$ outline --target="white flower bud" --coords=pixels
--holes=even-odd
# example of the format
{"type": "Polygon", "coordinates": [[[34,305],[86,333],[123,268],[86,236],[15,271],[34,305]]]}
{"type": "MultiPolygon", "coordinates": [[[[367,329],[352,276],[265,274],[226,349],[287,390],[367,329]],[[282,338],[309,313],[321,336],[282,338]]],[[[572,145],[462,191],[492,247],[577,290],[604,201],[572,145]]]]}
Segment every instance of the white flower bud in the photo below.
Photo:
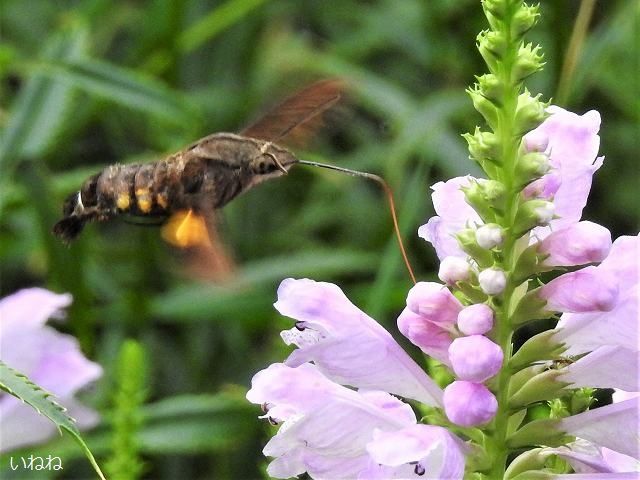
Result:
{"type": "Polygon", "coordinates": [[[452,285],[460,281],[464,281],[469,279],[471,271],[471,268],[469,264],[464,258],[452,256],[446,256],[441,262],[438,274],[439,279],[447,284],[452,285]]]}
{"type": "Polygon", "coordinates": [[[503,270],[495,268],[484,269],[479,275],[478,278],[481,290],[488,295],[497,295],[503,292],[506,285],[506,276],[503,270]]]}
{"type": "Polygon", "coordinates": [[[504,239],[503,236],[503,230],[498,224],[487,224],[478,228],[475,233],[476,242],[477,242],[479,246],[487,250],[502,245],[504,239]]]}
{"type": "Polygon", "coordinates": [[[555,209],[555,205],[551,202],[540,202],[540,205],[535,208],[534,212],[536,216],[537,224],[541,226],[546,225],[554,218],[555,209]]]}

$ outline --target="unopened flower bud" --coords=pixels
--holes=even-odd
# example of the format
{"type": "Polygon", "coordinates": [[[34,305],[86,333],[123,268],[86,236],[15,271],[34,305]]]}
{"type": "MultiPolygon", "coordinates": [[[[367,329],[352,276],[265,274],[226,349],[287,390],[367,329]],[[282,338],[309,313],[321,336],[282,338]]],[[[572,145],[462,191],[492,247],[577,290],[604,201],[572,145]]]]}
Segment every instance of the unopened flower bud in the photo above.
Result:
{"type": "Polygon", "coordinates": [[[473,228],[466,228],[459,231],[455,235],[462,250],[475,260],[480,267],[485,268],[493,265],[494,260],[492,252],[483,247],[481,247],[476,239],[476,235],[477,229],[473,228]]]}
{"type": "Polygon", "coordinates": [[[485,97],[480,90],[478,85],[476,85],[472,88],[468,88],[466,91],[471,98],[475,109],[483,116],[486,121],[493,129],[497,128],[498,116],[498,110],[495,103],[485,97]]]}
{"type": "Polygon", "coordinates": [[[523,133],[528,132],[539,126],[548,115],[545,108],[549,105],[539,101],[541,94],[539,94],[535,97],[532,97],[526,89],[518,98],[515,123],[518,131],[523,133]]]}
{"type": "Polygon", "coordinates": [[[457,322],[458,329],[465,335],[481,335],[486,333],[493,328],[494,312],[488,305],[480,303],[481,304],[474,304],[466,307],[458,313],[457,322]]]}
{"type": "MultiPolygon", "coordinates": [[[[412,287],[408,293],[406,303],[408,308],[415,313],[434,323],[444,326],[452,326],[456,321],[458,313],[462,310],[463,306],[448,288],[438,283],[432,282],[418,282],[412,287]]],[[[468,270],[468,264],[463,260],[468,270]]],[[[445,257],[448,258],[457,258],[455,257],[445,257]]]]}
{"type": "Polygon", "coordinates": [[[483,384],[465,381],[455,381],[445,388],[443,398],[445,414],[450,421],[460,426],[469,427],[480,425],[488,422],[494,417],[497,411],[498,405],[496,398],[483,384]]]}
{"type": "Polygon", "coordinates": [[[495,74],[485,74],[476,78],[479,88],[483,95],[493,101],[495,104],[500,105],[504,92],[504,86],[501,80],[495,74]]]}
{"type": "Polygon", "coordinates": [[[547,266],[572,266],[603,261],[607,257],[612,244],[611,235],[608,229],[592,222],[582,221],[551,233],[538,246],[537,252],[544,257],[543,264],[547,266]]]}
{"type": "Polygon", "coordinates": [[[523,142],[523,146],[527,152],[544,152],[547,150],[549,143],[549,138],[547,134],[540,129],[536,129],[524,135],[523,142]]]}
{"type": "Polygon", "coordinates": [[[519,156],[515,173],[515,184],[521,187],[530,183],[534,180],[538,179],[548,172],[550,168],[550,164],[548,156],[544,153],[536,152],[532,152],[519,156]]]}
{"type": "Polygon", "coordinates": [[[507,43],[503,33],[501,31],[489,30],[484,30],[478,34],[477,38],[478,48],[479,51],[488,66],[495,65],[496,60],[500,60],[504,57],[507,47],[507,43]]]}
{"type": "Polygon", "coordinates": [[[503,230],[498,224],[486,224],[476,229],[476,240],[479,246],[485,249],[492,249],[496,247],[501,246],[504,240],[503,230]]]}
{"type": "Polygon", "coordinates": [[[548,224],[554,217],[555,207],[553,203],[545,200],[534,199],[527,201],[520,205],[517,215],[513,230],[516,236],[520,236],[536,226],[543,226],[548,224]]]}
{"type": "Polygon", "coordinates": [[[462,282],[468,280],[471,274],[471,268],[468,262],[464,258],[452,256],[447,256],[441,261],[438,274],[439,279],[449,285],[454,285],[458,282],[462,282]]]}
{"type": "Polygon", "coordinates": [[[463,137],[467,140],[469,152],[472,158],[479,162],[482,166],[482,162],[487,161],[496,162],[499,155],[498,143],[495,135],[491,132],[483,132],[477,126],[473,135],[466,133],[463,137]]]}
{"type": "Polygon", "coordinates": [[[483,7],[485,11],[490,13],[490,14],[498,19],[503,19],[506,13],[508,4],[501,0],[485,0],[483,3],[483,7]]]}
{"type": "Polygon", "coordinates": [[[463,187],[460,189],[464,192],[466,202],[471,205],[481,218],[486,222],[490,222],[494,220],[495,216],[495,212],[502,212],[504,207],[505,191],[504,185],[497,181],[482,179],[478,179],[470,184],[468,187],[463,187]]]}
{"type": "Polygon", "coordinates": [[[519,49],[515,66],[514,67],[514,77],[518,80],[523,80],[535,73],[541,70],[544,64],[542,61],[543,57],[540,53],[540,46],[534,46],[531,44],[527,44],[519,49]]]}
{"type": "Polygon", "coordinates": [[[499,345],[482,335],[472,335],[454,339],[448,350],[450,362],[454,372],[459,379],[476,382],[484,382],[498,373],[502,365],[503,357],[503,353],[499,345]]]}
{"type": "Polygon", "coordinates": [[[517,9],[512,18],[511,28],[513,40],[521,39],[536,23],[539,15],[539,10],[538,6],[530,6],[522,3],[517,9]]]}
{"type": "Polygon", "coordinates": [[[506,286],[506,275],[501,269],[495,268],[484,269],[479,275],[478,278],[481,290],[488,295],[497,295],[501,293],[506,286]]]}

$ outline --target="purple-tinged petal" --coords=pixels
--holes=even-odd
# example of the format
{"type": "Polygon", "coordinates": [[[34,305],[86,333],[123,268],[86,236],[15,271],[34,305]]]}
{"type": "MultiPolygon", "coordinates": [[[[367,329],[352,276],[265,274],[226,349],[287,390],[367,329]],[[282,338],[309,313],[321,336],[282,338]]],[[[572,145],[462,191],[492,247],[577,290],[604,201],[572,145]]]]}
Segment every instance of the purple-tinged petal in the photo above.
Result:
{"type": "Polygon", "coordinates": [[[608,405],[565,418],[559,419],[559,429],[571,435],[587,440],[615,451],[632,457],[636,459],[640,459],[639,444],[639,434],[640,428],[639,415],[640,399],[631,399],[623,402],[608,405]]]}
{"type": "Polygon", "coordinates": [[[564,368],[559,380],[571,383],[570,388],[586,387],[605,388],[618,388],[629,391],[640,391],[639,378],[640,352],[614,346],[604,346],[597,349],[564,368]]]}
{"type": "Polygon", "coordinates": [[[626,391],[619,389],[614,389],[612,396],[612,402],[615,403],[620,402],[634,398],[640,397],[640,391],[636,391],[632,392],[626,391]]]}
{"type": "Polygon", "coordinates": [[[427,319],[405,308],[398,317],[397,322],[399,331],[426,354],[449,366],[448,349],[452,341],[451,334],[448,330],[428,321],[427,319]]]}
{"type": "Polygon", "coordinates": [[[551,171],[551,172],[536,180],[527,185],[523,191],[524,198],[528,200],[533,199],[552,200],[560,187],[562,182],[560,174],[556,171],[551,171]]]}
{"type": "Polygon", "coordinates": [[[458,314],[463,307],[459,300],[455,297],[447,287],[438,283],[430,282],[418,282],[412,287],[408,293],[406,303],[408,308],[413,312],[423,317],[427,320],[444,328],[452,328],[456,321],[458,314]]]}
{"type": "Polygon", "coordinates": [[[458,314],[457,323],[458,328],[464,335],[481,335],[487,333],[493,328],[494,314],[493,310],[487,304],[473,304],[466,307],[458,314]]]}
{"type": "Polygon", "coordinates": [[[445,388],[443,400],[445,412],[449,420],[458,425],[466,427],[481,425],[488,422],[495,416],[498,406],[496,398],[483,384],[465,381],[455,381],[445,388]]]}
{"type": "Polygon", "coordinates": [[[621,346],[630,350],[638,350],[638,295],[636,291],[627,290],[620,297],[613,310],[606,312],[580,313],[567,313],[563,314],[554,334],[554,340],[565,343],[568,348],[564,355],[576,355],[594,350],[603,345],[621,346]]]}
{"type": "Polygon", "coordinates": [[[418,235],[433,244],[439,259],[451,256],[467,257],[466,253],[461,250],[454,235],[469,224],[482,224],[481,219],[470,205],[466,203],[464,194],[460,188],[471,184],[473,177],[466,176],[451,179],[446,182],[439,182],[432,186],[433,191],[432,198],[435,211],[438,216],[432,218],[418,230],[418,235]]]}
{"type": "Polygon", "coordinates": [[[571,266],[602,262],[607,256],[612,246],[611,235],[608,229],[592,222],[582,221],[568,226],[560,230],[554,231],[539,244],[538,253],[548,256],[544,259],[543,264],[549,266],[571,266]]]}
{"type": "Polygon", "coordinates": [[[295,343],[299,348],[293,351],[285,363],[293,367],[312,360],[326,376],[339,383],[360,388],[382,390],[433,405],[440,405],[442,392],[435,383],[404,351],[384,328],[352,304],[337,286],[305,279],[301,280],[288,279],[283,281],[278,291],[279,298],[275,305],[281,313],[299,320],[295,328],[282,334],[286,343],[295,343]]]}
{"type": "Polygon", "coordinates": [[[472,382],[484,382],[498,373],[502,365],[503,357],[503,353],[499,345],[482,335],[473,335],[454,339],[448,350],[451,365],[457,377],[461,380],[466,380],[472,382]]]}
{"type": "Polygon", "coordinates": [[[619,237],[614,241],[608,256],[597,268],[601,271],[609,273],[615,276],[619,284],[621,291],[633,290],[637,292],[640,276],[640,235],[635,236],[625,236],[619,237]]]}
{"type": "Polygon", "coordinates": [[[417,478],[421,472],[427,472],[431,478],[446,479],[462,479],[464,472],[465,463],[462,442],[445,429],[441,427],[419,424],[415,424],[403,429],[389,432],[375,431],[373,440],[367,444],[367,450],[375,462],[384,466],[399,467],[410,464],[417,478]]]}
{"type": "Polygon", "coordinates": [[[2,323],[1,335],[8,335],[16,330],[29,330],[33,328],[41,327],[50,318],[54,317],[71,304],[73,297],[69,294],[57,294],[41,288],[30,288],[21,290],[0,300],[0,320],[2,323]]]}
{"type": "Polygon", "coordinates": [[[550,311],[581,313],[602,311],[606,312],[614,309],[617,303],[619,290],[617,279],[613,275],[592,266],[577,271],[564,274],[556,278],[539,289],[539,296],[547,302],[546,309],[550,311]]]}
{"type": "Polygon", "coordinates": [[[604,447],[600,447],[590,442],[580,439],[567,445],[557,448],[548,448],[544,449],[544,453],[557,455],[568,461],[576,473],[609,473],[640,472],[640,462],[628,456],[613,451],[604,447]]]}
{"type": "Polygon", "coordinates": [[[535,234],[542,239],[552,231],[577,222],[580,218],[590,190],[593,174],[602,164],[602,158],[596,158],[600,140],[598,134],[600,123],[600,114],[593,110],[581,116],[552,105],[548,110],[552,115],[530,134],[533,135],[546,134],[549,139],[550,162],[561,178],[561,184],[554,198],[557,218],[551,222],[550,228],[535,228],[535,234]]]}
{"type": "Polygon", "coordinates": [[[638,474],[631,472],[625,472],[623,473],[609,473],[604,476],[600,473],[596,473],[578,474],[576,473],[551,475],[546,477],[550,480],[638,480],[638,474]]]}
{"type": "Polygon", "coordinates": [[[307,471],[312,478],[356,478],[371,462],[365,446],[372,440],[374,431],[394,431],[416,423],[415,415],[409,406],[385,392],[371,391],[358,392],[338,385],[323,377],[315,366],[308,364],[293,368],[280,364],[276,364],[257,374],[247,397],[250,401],[267,405],[269,413],[282,406],[290,406],[296,412],[285,419],[277,433],[267,444],[263,451],[265,455],[275,457],[268,469],[269,474],[278,478],[287,478],[307,471]]]}

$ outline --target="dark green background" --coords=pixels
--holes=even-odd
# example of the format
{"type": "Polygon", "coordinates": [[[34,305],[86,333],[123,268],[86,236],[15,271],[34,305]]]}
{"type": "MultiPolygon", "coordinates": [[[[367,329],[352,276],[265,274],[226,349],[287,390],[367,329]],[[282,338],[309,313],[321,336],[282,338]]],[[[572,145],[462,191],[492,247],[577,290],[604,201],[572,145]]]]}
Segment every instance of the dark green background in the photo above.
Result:
{"type": "MultiPolygon", "coordinates": [[[[270,429],[255,419],[260,410],[242,400],[252,374],[287,355],[277,333],[292,324],[272,309],[277,287],[282,278],[306,276],[338,283],[355,303],[392,330],[410,284],[395,242],[383,194],[373,183],[324,171],[299,168],[240,197],[223,210],[222,229],[239,268],[230,284],[199,284],[180,275],[180,259],[163,244],[155,228],[141,228],[121,222],[90,226],[69,249],[52,237],[49,230],[59,216],[64,196],[77,189],[87,176],[109,164],[156,160],[213,131],[236,131],[281,97],[318,78],[343,77],[354,86],[349,104],[332,115],[328,125],[300,156],[382,174],[394,188],[403,232],[419,279],[432,279],[437,265],[433,250],[414,232],[432,213],[428,186],[437,181],[478,170],[468,159],[462,134],[481,122],[463,90],[486,68],[474,47],[476,34],[486,25],[478,0],[325,1],[259,0],[37,1],[5,0],[0,7],[0,169],[0,260],[2,296],[26,286],[42,285],[58,292],[72,292],[75,300],[64,329],[78,337],[87,355],[105,366],[105,377],[83,398],[109,419],[117,351],[125,338],[136,338],[146,348],[148,405],[141,412],[144,423],[139,439],[148,478],[255,478],[265,464],[260,452],[270,429]]],[[[528,39],[543,45],[546,68],[527,83],[530,90],[576,112],[598,109],[603,117],[601,151],[607,159],[597,175],[584,218],[606,225],[617,236],[638,231],[638,14],[637,1],[598,1],[572,75],[565,77],[566,90],[558,92],[565,54],[581,1],[547,0],[541,3],[543,19],[528,39]]],[[[64,453],[66,479],[92,475],[78,448],[66,439],[56,440],[37,451],[64,453]]],[[[86,437],[101,462],[109,457],[110,428],[106,424],[86,437]]]]}

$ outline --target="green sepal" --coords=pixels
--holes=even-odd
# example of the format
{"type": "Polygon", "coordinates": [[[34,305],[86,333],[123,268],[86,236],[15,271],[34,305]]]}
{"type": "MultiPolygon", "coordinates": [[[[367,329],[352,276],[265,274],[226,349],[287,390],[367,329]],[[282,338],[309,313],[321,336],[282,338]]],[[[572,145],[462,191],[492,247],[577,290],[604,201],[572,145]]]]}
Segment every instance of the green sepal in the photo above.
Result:
{"type": "Polygon", "coordinates": [[[539,152],[523,153],[518,157],[514,174],[514,183],[516,188],[520,189],[535,180],[540,178],[550,170],[550,165],[548,156],[546,154],[539,152]]]}
{"type": "Polygon", "coordinates": [[[522,4],[513,15],[510,27],[511,27],[511,34],[513,39],[521,40],[524,35],[536,24],[539,16],[539,5],[530,6],[525,4],[522,4]]]}
{"type": "Polygon", "coordinates": [[[559,343],[552,338],[558,332],[554,330],[547,330],[536,335],[528,339],[518,350],[510,360],[509,367],[512,371],[517,371],[527,366],[536,361],[547,360],[558,360],[567,349],[564,343],[559,343]]]}
{"type": "Polygon", "coordinates": [[[554,447],[563,445],[571,441],[575,438],[567,435],[559,429],[559,419],[539,419],[527,423],[512,435],[508,437],[506,443],[508,448],[513,449],[537,445],[544,445],[554,447]]]}
{"type": "Polygon", "coordinates": [[[471,182],[470,186],[460,188],[465,195],[465,199],[468,204],[472,206],[485,223],[496,223],[496,213],[502,213],[504,210],[505,196],[505,188],[503,184],[497,181],[491,180],[476,181],[471,182]]]}
{"type": "Polygon", "coordinates": [[[520,426],[525,418],[527,414],[527,409],[522,409],[513,414],[509,416],[507,424],[507,429],[506,431],[508,436],[514,433],[520,426]]]}
{"type": "Polygon", "coordinates": [[[459,290],[469,300],[473,303],[482,303],[486,302],[489,297],[481,290],[477,284],[473,284],[468,282],[457,282],[454,287],[459,290]]]}
{"type": "Polygon", "coordinates": [[[498,69],[498,64],[501,63],[504,58],[508,48],[507,41],[503,32],[496,30],[482,30],[477,37],[477,47],[480,53],[490,70],[495,73],[498,69]]]}
{"type": "Polygon", "coordinates": [[[494,103],[489,99],[485,97],[477,84],[475,84],[472,88],[468,88],[466,91],[471,98],[475,109],[483,116],[485,120],[493,130],[496,130],[498,123],[498,109],[494,103]]]}
{"type": "Polygon", "coordinates": [[[470,133],[463,134],[463,139],[464,137],[468,144],[468,148],[471,158],[475,159],[482,167],[487,161],[496,164],[500,154],[500,150],[496,136],[491,132],[482,132],[477,126],[472,136],[470,133]]]}
{"type": "Polygon", "coordinates": [[[467,228],[455,234],[459,244],[463,251],[473,258],[481,269],[488,268],[494,264],[494,260],[493,255],[490,251],[479,246],[476,240],[475,229],[467,228]]]}
{"type": "Polygon", "coordinates": [[[527,471],[513,478],[512,480],[552,480],[557,479],[557,473],[548,471],[527,471]]]}
{"type": "Polygon", "coordinates": [[[511,317],[511,324],[514,328],[522,325],[532,320],[546,318],[552,315],[553,312],[550,312],[545,309],[547,301],[539,297],[539,287],[526,293],[519,302],[511,317]]]}
{"type": "Polygon", "coordinates": [[[546,218],[546,214],[549,209],[553,208],[553,204],[547,200],[537,199],[533,199],[521,203],[518,209],[512,231],[515,236],[519,238],[533,228],[537,226],[547,225],[549,219],[546,218]]]}
{"type": "Polygon", "coordinates": [[[494,21],[497,20],[503,21],[507,13],[508,9],[508,3],[504,2],[504,0],[482,0],[482,6],[485,13],[489,21],[492,28],[497,28],[500,26],[494,21]],[[494,19],[490,17],[496,17],[494,19]]]}
{"type": "Polygon", "coordinates": [[[518,475],[531,471],[539,471],[544,467],[549,455],[544,453],[542,448],[534,448],[521,454],[513,460],[505,472],[504,476],[504,480],[509,480],[517,478],[518,475]]]}
{"type": "Polygon", "coordinates": [[[553,399],[559,395],[561,390],[571,384],[570,382],[565,382],[557,379],[566,372],[562,370],[550,369],[536,375],[531,378],[519,389],[509,397],[509,408],[519,408],[540,401],[553,399]]]}
{"type": "Polygon", "coordinates": [[[502,106],[502,100],[505,94],[505,86],[499,77],[490,73],[479,76],[476,76],[477,84],[480,90],[485,97],[493,102],[497,106],[502,106]]]}
{"type": "Polygon", "coordinates": [[[516,81],[522,81],[536,72],[541,71],[544,65],[543,56],[540,52],[541,47],[538,45],[534,46],[530,43],[520,47],[514,67],[513,75],[516,81]]]}
{"type": "Polygon", "coordinates": [[[532,97],[528,90],[526,90],[518,96],[517,106],[515,120],[515,129],[519,134],[523,135],[537,127],[548,117],[546,110],[549,104],[540,101],[541,94],[536,95],[536,97],[532,97]]]}
{"type": "Polygon", "coordinates": [[[545,370],[545,367],[542,365],[532,365],[518,371],[514,374],[510,378],[508,386],[508,396],[512,395],[518,391],[532,378],[545,370]]]}
{"type": "Polygon", "coordinates": [[[528,247],[523,251],[519,255],[512,273],[513,278],[518,282],[521,282],[536,274],[556,269],[556,267],[544,265],[544,261],[550,255],[546,254],[539,254],[538,249],[540,244],[536,243],[528,247]]]}

